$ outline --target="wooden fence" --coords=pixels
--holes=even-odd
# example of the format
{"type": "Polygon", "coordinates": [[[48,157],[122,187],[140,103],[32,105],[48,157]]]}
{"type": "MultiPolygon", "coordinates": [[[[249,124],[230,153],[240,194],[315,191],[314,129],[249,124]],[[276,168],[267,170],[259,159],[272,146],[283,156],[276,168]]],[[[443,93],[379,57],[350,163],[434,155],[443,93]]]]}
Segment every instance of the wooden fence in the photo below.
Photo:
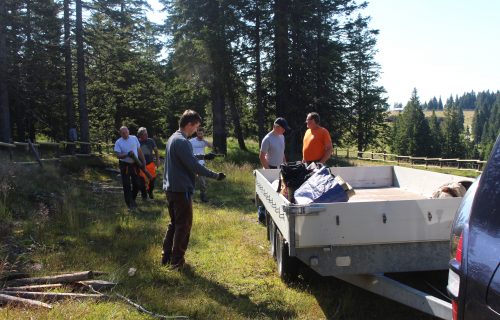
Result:
{"type": "Polygon", "coordinates": [[[481,173],[486,161],[473,159],[443,158],[435,158],[421,157],[403,156],[395,154],[371,152],[359,152],[356,150],[334,148],[333,155],[336,157],[352,158],[360,160],[377,161],[400,164],[408,164],[412,166],[431,167],[448,168],[452,168],[460,170],[474,170],[481,173]]]}
{"type": "Polygon", "coordinates": [[[98,143],[96,142],[69,141],[53,142],[39,142],[33,143],[29,140],[26,142],[16,142],[8,143],[0,142],[0,150],[6,151],[11,162],[18,164],[38,164],[42,165],[43,162],[48,162],[61,160],[62,158],[81,157],[89,157],[103,154],[104,153],[111,153],[113,149],[113,144],[98,143]],[[15,161],[14,157],[14,153],[19,151],[31,154],[35,159],[37,161],[15,161]],[[94,151],[94,153],[81,153],[81,146],[90,146],[94,151]],[[46,153],[51,158],[42,158],[46,153]]]}

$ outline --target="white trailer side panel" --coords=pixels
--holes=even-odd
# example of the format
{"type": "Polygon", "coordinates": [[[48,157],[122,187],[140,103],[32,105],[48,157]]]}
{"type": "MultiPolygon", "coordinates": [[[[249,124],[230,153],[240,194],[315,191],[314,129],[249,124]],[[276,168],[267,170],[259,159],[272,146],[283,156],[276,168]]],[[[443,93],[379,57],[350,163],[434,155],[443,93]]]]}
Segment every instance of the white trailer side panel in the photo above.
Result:
{"type": "Polygon", "coordinates": [[[462,198],[450,198],[448,199],[436,199],[362,202],[325,204],[327,210],[315,215],[297,215],[295,221],[295,246],[299,248],[338,245],[357,245],[427,241],[437,241],[448,240],[453,218],[462,198]]]}

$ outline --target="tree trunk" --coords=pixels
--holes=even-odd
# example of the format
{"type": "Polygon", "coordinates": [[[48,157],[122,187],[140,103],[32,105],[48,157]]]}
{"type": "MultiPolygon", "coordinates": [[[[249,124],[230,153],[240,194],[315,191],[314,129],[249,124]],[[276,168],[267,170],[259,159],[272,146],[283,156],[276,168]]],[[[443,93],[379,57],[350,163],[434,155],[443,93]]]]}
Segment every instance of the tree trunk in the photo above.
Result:
{"type": "Polygon", "coordinates": [[[235,97],[233,85],[232,87],[231,82],[230,76],[229,79],[227,80],[229,85],[228,95],[230,100],[229,105],[233,122],[234,128],[234,133],[237,138],[239,146],[241,150],[247,150],[245,143],[244,138],[241,127],[240,116],[235,97]]]}
{"type": "Polygon", "coordinates": [[[65,68],[65,101],[67,124],[67,137],[68,141],[74,140],[75,136],[69,132],[76,130],[74,106],[73,103],[73,94],[72,87],[73,89],[72,76],[72,68],[71,45],[71,37],[70,14],[69,10],[70,0],[63,0],[64,12],[64,46],[65,68]]]}
{"type": "MultiPolygon", "coordinates": [[[[85,66],[83,42],[83,34],[82,11],[82,0],[76,0],[76,33],[77,55],[77,68],[78,90],[78,101],[80,121],[80,140],[84,142],[89,142],[89,124],[88,111],[86,103],[86,89],[85,66]]],[[[90,145],[81,145],[82,153],[90,153],[90,145]]]]}
{"type": "Polygon", "coordinates": [[[274,7],[274,18],[275,38],[274,42],[275,50],[275,60],[276,106],[276,114],[279,116],[283,115],[288,105],[289,96],[288,75],[288,62],[289,58],[288,51],[288,20],[289,0],[275,0],[274,7]]]}
{"type": "Polygon", "coordinates": [[[7,73],[7,64],[6,57],[7,59],[6,38],[6,15],[5,0],[0,0],[0,76],[0,128],[0,140],[7,143],[10,142],[10,116],[8,96],[7,81],[6,77],[7,73]]]}
{"type": "Polygon", "coordinates": [[[227,145],[225,127],[225,102],[222,85],[218,79],[214,79],[212,95],[213,102],[212,103],[213,125],[213,135],[214,133],[213,142],[215,152],[226,154],[227,152],[227,145]]]}
{"type": "Polygon", "coordinates": [[[256,91],[257,122],[258,132],[259,146],[266,133],[265,122],[265,111],[262,99],[262,82],[261,65],[261,61],[260,54],[261,56],[260,41],[261,25],[260,16],[261,14],[259,5],[261,1],[257,0],[256,3],[255,16],[256,14],[255,27],[255,51],[256,85],[255,89],[256,91]]]}

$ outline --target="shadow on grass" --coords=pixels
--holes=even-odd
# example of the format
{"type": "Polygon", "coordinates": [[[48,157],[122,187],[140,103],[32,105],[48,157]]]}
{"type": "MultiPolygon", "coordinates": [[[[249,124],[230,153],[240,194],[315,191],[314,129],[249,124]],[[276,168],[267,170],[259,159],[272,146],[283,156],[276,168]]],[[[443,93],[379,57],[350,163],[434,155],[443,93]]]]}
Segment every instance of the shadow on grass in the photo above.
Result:
{"type": "Polygon", "coordinates": [[[246,295],[236,295],[220,284],[205,278],[196,273],[195,269],[188,267],[181,271],[188,279],[191,285],[202,287],[212,299],[216,301],[220,304],[230,308],[246,318],[251,319],[264,317],[268,317],[272,319],[290,319],[296,317],[297,315],[294,311],[285,309],[281,307],[271,309],[266,303],[255,303],[246,295]]]}
{"type": "Polygon", "coordinates": [[[350,319],[354,320],[377,319],[391,320],[410,319],[431,320],[436,318],[414,309],[394,301],[375,294],[363,289],[352,285],[334,277],[323,277],[318,274],[303,264],[301,270],[302,278],[293,286],[304,287],[308,291],[315,296],[327,319],[350,319]]]}

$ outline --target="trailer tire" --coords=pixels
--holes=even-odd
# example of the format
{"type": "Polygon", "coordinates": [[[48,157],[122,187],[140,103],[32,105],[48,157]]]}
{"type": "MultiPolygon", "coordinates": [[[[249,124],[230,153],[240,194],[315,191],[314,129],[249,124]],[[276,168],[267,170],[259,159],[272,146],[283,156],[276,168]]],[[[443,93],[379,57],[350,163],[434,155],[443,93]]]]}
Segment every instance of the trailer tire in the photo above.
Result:
{"type": "Polygon", "coordinates": [[[274,222],[269,214],[267,214],[268,222],[267,227],[268,237],[270,244],[270,253],[274,260],[275,258],[276,260],[276,230],[277,230],[276,226],[274,222]]]}
{"type": "Polygon", "coordinates": [[[281,279],[285,282],[291,282],[297,280],[299,272],[299,265],[297,257],[289,257],[289,250],[288,245],[278,229],[275,233],[276,237],[276,257],[278,269],[279,274],[281,279]]]}

